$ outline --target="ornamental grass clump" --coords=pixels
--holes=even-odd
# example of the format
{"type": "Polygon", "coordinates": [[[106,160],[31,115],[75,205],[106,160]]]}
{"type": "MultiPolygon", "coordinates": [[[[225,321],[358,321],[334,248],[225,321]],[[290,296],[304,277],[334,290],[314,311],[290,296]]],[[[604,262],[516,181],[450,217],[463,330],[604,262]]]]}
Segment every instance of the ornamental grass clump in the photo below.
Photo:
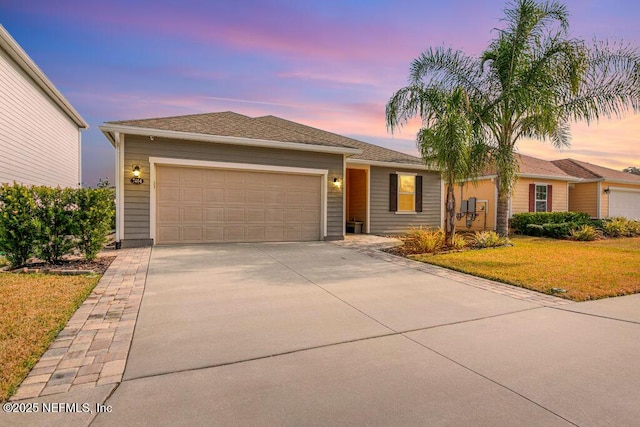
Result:
{"type": "Polygon", "coordinates": [[[472,237],[471,241],[473,246],[477,248],[492,248],[504,246],[511,244],[508,238],[499,236],[495,231],[480,231],[475,233],[472,237]]]}
{"type": "Polygon", "coordinates": [[[605,234],[610,237],[632,237],[640,235],[640,221],[629,220],[623,217],[616,217],[605,221],[603,225],[603,229],[605,234]]]}
{"type": "Polygon", "coordinates": [[[582,241],[591,241],[595,240],[599,237],[599,233],[597,229],[591,225],[586,225],[586,224],[572,230],[571,229],[569,238],[573,240],[582,241]]]}
{"type": "Polygon", "coordinates": [[[402,238],[407,252],[416,254],[423,253],[434,253],[442,250],[445,244],[445,232],[441,229],[425,228],[419,227],[409,228],[402,238]]]}

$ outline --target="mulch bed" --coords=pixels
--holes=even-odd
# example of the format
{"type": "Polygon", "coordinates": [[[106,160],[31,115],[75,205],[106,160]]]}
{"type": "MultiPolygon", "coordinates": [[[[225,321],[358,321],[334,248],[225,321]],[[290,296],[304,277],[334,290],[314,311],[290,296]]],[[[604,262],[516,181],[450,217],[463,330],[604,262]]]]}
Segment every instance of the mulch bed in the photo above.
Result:
{"type": "Polygon", "coordinates": [[[21,267],[5,271],[9,273],[38,273],[61,274],[85,274],[94,273],[103,275],[116,257],[109,255],[102,255],[91,262],[81,258],[76,258],[66,259],[57,264],[52,264],[36,260],[28,263],[21,267]]]}

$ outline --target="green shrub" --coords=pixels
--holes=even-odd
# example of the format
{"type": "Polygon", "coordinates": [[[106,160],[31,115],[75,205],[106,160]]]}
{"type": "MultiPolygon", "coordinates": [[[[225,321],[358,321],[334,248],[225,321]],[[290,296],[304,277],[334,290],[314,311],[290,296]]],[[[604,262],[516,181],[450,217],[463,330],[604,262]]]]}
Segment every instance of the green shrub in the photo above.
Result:
{"type": "Polygon", "coordinates": [[[570,231],[570,238],[574,240],[583,241],[591,241],[595,240],[599,237],[599,233],[597,229],[592,225],[585,224],[570,231]]]}
{"type": "Polygon", "coordinates": [[[74,189],[53,188],[41,186],[32,188],[37,208],[36,215],[40,222],[39,234],[36,240],[36,255],[47,262],[56,263],[60,262],[64,256],[71,254],[75,246],[73,231],[73,207],[74,189]]]}
{"type": "Polygon", "coordinates": [[[563,223],[548,223],[542,225],[543,231],[543,236],[558,239],[565,238],[569,237],[571,231],[579,227],[578,223],[572,222],[567,222],[563,223]]]}
{"type": "Polygon", "coordinates": [[[24,264],[34,253],[35,243],[39,235],[40,223],[36,216],[36,205],[32,189],[15,183],[12,185],[6,184],[0,187],[0,250],[12,266],[16,267],[24,264]]]}
{"type": "Polygon", "coordinates": [[[536,224],[527,224],[525,230],[522,234],[539,237],[544,235],[544,229],[542,225],[536,224]]]}
{"type": "Polygon", "coordinates": [[[74,234],[77,239],[77,247],[86,259],[90,260],[95,259],[98,253],[104,246],[106,242],[108,234],[111,229],[112,221],[115,215],[115,209],[113,193],[109,188],[100,188],[96,189],[78,189],[75,193],[74,201],[77,208],[73,211],[74,234]]]}
{"type": "Polygon", "coordinates": [[[77,248],[88,259],[93,259],[102,248],[112,227],[115,210],[113,188],[85,189],[67,189],[43,187],[30,187],[14,184],[0,186],[0,251],[14,267],[22,265],[30,258],[35,255],[49,262],[57,262],[77,248]]]}
{"type": "Polygon", "coordinates": [[[508,245],[510,243],[509,239],[505,237],[501,237],[494,231],[480,231],[476,232],[472,238],[472,243],[475,247],[480,248],[490,248],[508,245]]]}
{"type": "Polygon", "coordinates": [[[522,213],[514,214],[511,220],[511,227],[517,232],[521,234],[526,234],[530,230],[538,231],[537,229],[528,227],[529,224],[535,224],[543,226],[545,224],[575,223],[577,225],[587,224],[590,222],[590,218],[588,214],[579,212],[538,212],[536,213],[522,213]]]}

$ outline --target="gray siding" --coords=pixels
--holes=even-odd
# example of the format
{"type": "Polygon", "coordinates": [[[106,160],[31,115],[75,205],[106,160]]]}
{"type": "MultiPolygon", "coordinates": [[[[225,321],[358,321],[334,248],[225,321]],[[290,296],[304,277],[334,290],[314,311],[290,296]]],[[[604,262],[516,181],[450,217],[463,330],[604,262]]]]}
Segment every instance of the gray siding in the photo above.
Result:
{"type": "Polygon", "coordinates": [[[343,181],[343,155],[339,154],[317,153],[302,151],[275,149],[189,141],[171,140],[155,137],[153,142],[147,137],[127,135],[125,139],[124,172],[124,240],[150,239],[150,190],[151,186],[149,157],[159,157],[221,162],[246,163],[250,164],[320,169],[328,169],[327,198],[327,238],[343,238],[343,202],[342,191],[330,184],[335,176],[343,181]],[[144,182],[140,185],[130,184],[131,172],[134,165],[140,165],[144,182]]]}
{"type": "Polygon", "coordinates": [[[370,206],[370,234],[396,234],[404,232],[411,226],[439,227],[441,215],[441,187],[439,174],[430,172],[399,168],[385,168],[372,166],[370,170],[371,175],[370,182],[370,195],[371,199],[370,206]],[[389,210],[389,175],[396,172],[412,172],[423,176],[423,211],[415,214],[397,214],[389,210]]]}

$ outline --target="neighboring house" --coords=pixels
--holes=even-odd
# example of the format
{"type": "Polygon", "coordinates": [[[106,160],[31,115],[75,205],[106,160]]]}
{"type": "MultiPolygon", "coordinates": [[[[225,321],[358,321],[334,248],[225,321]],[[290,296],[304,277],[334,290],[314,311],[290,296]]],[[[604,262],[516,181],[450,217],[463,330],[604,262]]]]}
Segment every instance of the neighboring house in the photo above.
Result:
{"type": "MultiPolygon", "coordinates": [[[[569,187],[581,179],[571,175],[560,168],[552,162],[524,155],[517,154],[519,169],[517,181],[513,189],[509,211],[509,217],[516,213],[531,212],[562,212],[570,210],[569,203],[569,187]]],[[[456,225],[459,230],[467,229],[474,230],[494,230],[496,223],[496,214],[497,192],[495,172],[490,172],[477,179],[475,183],[471,182],[458,186],[456,194],[458,211],[465,214],[460,214],[456,225]],[[475,209],[471,208],[467,215],[464,202],[475,197],[475,209]]]]}
{"type": "Polygon", "coordinates": [[[409,226],[441,226],[441,187],[439,173],[427,169],[419,158],[272,116],[253,118],[231,112],[222,112],[162,118],[108,122],[99,128],[117,150],[116,181],[117,216],[116,242],[123,247],[153,244],[321,240],[343,239],[347,228],[380,234],[404,232],[409,226]]]}
{"type": "Polygon", "coordinates": [[[77,187],[81,181],[81,130],[88,128],[87,124],[5,29],[0,24],[0,183],[11,183],[15,181],[23,184],[71,187],[77,187]]]}
{"type": "Polygon", "coordinates": [[[555,160],[553,163],[567,173],[581,180],[569,186],[569,210],[573,211],[586,212],[594,218],[601,218],[622,216],[631,219],[640,219],[640,176],[576,160],[572,159],[555,160]]]}

